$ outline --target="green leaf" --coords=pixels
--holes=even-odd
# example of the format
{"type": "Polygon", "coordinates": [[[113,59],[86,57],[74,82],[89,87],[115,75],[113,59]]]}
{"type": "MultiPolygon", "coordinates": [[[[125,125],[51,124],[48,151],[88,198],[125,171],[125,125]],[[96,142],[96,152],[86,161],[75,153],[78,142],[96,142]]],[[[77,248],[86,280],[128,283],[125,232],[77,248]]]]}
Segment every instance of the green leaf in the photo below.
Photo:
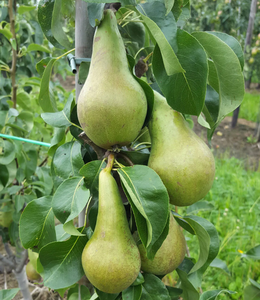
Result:
{"type": "Polygon", "coordinates": [[[17,104],[22,108],[26,110],[30,110],[31,108],[31,100],[29,94],[23,91],[17,94],[17,104]]]}
{"type": "Polygon", "coordinates": [[[54,213],[58,220],[63,224],[72,220],[79,215],[79,214],[83,209],[87,203],[89,199],[90,194],[86,187],[82,185],[84,182],[82,177],[72,177],[62,182],[62,183],[58,188],[55,193],[53,197],[52,205],[54,213]]]}
{"type": "Polygon", "coordinates": [[[19,14],[23,14],[25,13],[33,10],[36,9],[36,6],[30,6],[20,5],[19,7],[18,5],[18,10],[17,10],[19,14]]]}
{"type": "Polygon", "coordinates": [[[99,174],[104,167],[105,169],[106,164],[104,161],[96,160],[97,161],[92,161],[86,164],[80,169],[79,174],[84,177],[85,184],[88,189],[90,189],[91,193],[91,194],[98,195],[98,186],[99,174]]]}
{"type": "Polygon", "coordinates": [[[24,110],[19,114],[18,119],[22,120],[23,124],[23,128],[27,131],[29,132],[33,129],[34,125],[34,116],[33,112],[29,111],[26,111],[24,110]]]}
{"type": "MultiPolygon", "coordinates": [[[[148,150],[146,153],[141,151],[133,151],[121,150],[120,153],[124,155],[128,158],[133,162],[133,164],[143,165],[147,165],[149,158],[150,154],[148,150]]],[[[117,160],[124,165],[127,164],[127,161],[121,157],[119,155],[117,159],[117,160]]]]}
{"type": "Polygon", "coordinates": [[[68,239],[69,237],[70,239],[70,235],[66,232],[65,232],[63,228],[63,224],[59,224],[55,226],[56,236],[57,241],[64,241],[68,239]]]}
{"type": "Polygon", "coordinates": [[[137,8],[141,17],[144,22],[144,23],[149,30],[157,44],[161,52],[162,59],[166,73],[169,76],[180,73],[183,73],[184,71],[170,44],[169,43],[161,30],[157,24],[147,16],[146,17],[146,12],[143,6],[138,4],[137,8]]]}
{"type": "Polygon", "coordinates": [[[236,294],[236,292],[234,292],[227,290],[215,290],[213,291],[207,291],[202,294],[200,298],[200,300],[213,300],[217,299],[217,298],[221,293],[236,294]]]}
{"type": "Polygon", "coordinates": [[[66,103],[63,110],[58,112],[48,113],[42,113],[41,116],[44,121],[48,124],[54,127],[63,128],[64,126],[67,127],[71,125],[70,116],[72,110],[75,105],[73,94],[70,94],[66,103]]]}
{"type": "Polygon", "coordinates": [[[243,71],[244,63],[244,54],[241,45],[238,41],[237,39],[232,36],[222,32],[221,32],[212,31],[208,33],[215,35],[216,36],[228,45],[234,52],[238,58],[240,63],[241,68],[243,71]]]}
{"type": "Polygon", "coordinates": [[[199,300],[199,293],[190,280],[189,280],[187,272],[181,268],[184,262],[176,269],[176,270],[180,278],[181,283],[181,287],[183,291],[182,297],[186,300],[199,300]]]}
{"type": "Polygon", "coordinates": [[[7,165],[11,163],[15,158],[15,147],[13,142],[9,140],[0,140],[0,149],[2,146],[2,151],[0,151],[0,164],[5,165],[7,165]]]}
{"type": "Polygon", "coordinates": [[[79,67],[79,71],[78,80],[79,84],[82,84],[83,85],[88,75],[90,66],[90,62],[82,62],[79,67]]]}
{"type": "Polygon", "coordinates": [[[219,94],[219,106],[218,117],[217,122],[222,120],[224,116],[225,116],[231,112],[240,105],[243,99],[244,95],[244,80],[239,60],[237,56],[231,48],[219,38],[215,35],[211,33],[207,32],[194,32],[193,35],[196,38],[206,51],[208,55],[213,61],[215,66],[218,79],[218,90],[213,87],[219,94]]]}
{"type": "MultiPolygon", "coordinates": [[[[5,165],[1,165],[0,163],[0,188],[2,184],[2,187],[5,187],[7,185],[9,178],[9,174],[8,169],[5,165]]],[[[1,187],[0,189],[1,191],[1,187]]]]}
{"type": "Polygon", "coordinates": [[[258,245],[254,247],[249,250],[245,253],[242,254],[242,257],[246,257],[251,259],[260,260],[260,245],[258,245]]]}
{"type": "Polygon", "coordinates": [[[97,299],[104,300],[115,300],[119,294],[118,293],[114,294],[109,294],[101,291],[96,288],[96,290],[95,288],[97,295],[100,297],[97,299]]]}
{"type": "Polygon", "coordinates": [[[192,216],[185,216],[183,219],[187,221],[194,230],[197,236],[199,242],[200,248],[200,252],[198,260],[190,272],[191,273],[198,271],[201,273],[203,273],[213,260],[214,260],[218,253],[219,249],[219,240],[217,231],[215,227],[207,220],[200,217],[190,215],[192,216]]]}
{"type": "Polygon", "coordinates": [[[144,278],[141,272],[140,271],[136,279],[132,284],[132,286],[136,286],[141,284],[144,283],[144,278]]]}
{"type": "Polygon", "coordinates": [[[105,5],[105,3],[89,3],[87,7],[88,10],[89,22],[92,27],[95,27],[101,20],[103,16],[103,12],[105,5]]]}
{"type": "Polygon", "coordinates": [[[64,144],[66,138],[65,133],[65,127],[61,128],[54,128],[54,131],[53,136],[51,140],[51,145],[48,152],[49,155],[52,156],[54,155],[57,148],[63,144],[64,144]]]}
{"type": "Polygon", "coordinates": [[[79,175],[79,171],[84,164],[81,153],[81,144],[77,141],[72,141],[60,146],[56,151],[53,160],[53,167],[56,175],[64,179],[66,179],[71,176],[77,176],[79,175]]]}
{"type": "Polygon", "coordinates": [[[80,280],[84,273],[81,262],[81,258],[82,252],[88,240],[86,236],[73,236],[66,241],[58,242],[54,242],[50,243],[41,249],[39,255],[40,261],[43,267],[43,271],[41,274],[44,280],[44,285],[52,289],[59,289],[69,287],[75,283],[80,280]]]}
{"type": "Polygon", "coordinates": [[[132,167],[125,167],[118,170],[123,187],[134,213],[139,235],[144,246],[148,248],[147,253],[148,258],[152,259],[166,237],[164,230],[167,224],[169,213],[169,200],[167,191],[160,178],[155,171],[146,166],[136,165],[132,167]],[[161,244],[156,243],[160,239],[161,244]],[[163,233],[163,240],[162,238],[163,233]]]}
{"type": "MultiPolygon", "coordinates": [[[[175,51],[177,50],[176,45],[177,24],[172,13],[173,12],[167,12],[166,10],[166,6],[161,2],[156,1],[152,2],[139,4],[142,9],[138,9],[141,13],[145,12],[145,15],[153,21],[158,26],[173,49],[175,51]]],[[[165,0],[165,2],[167,1],[171,2],[173,0],[165,0]]]]}
{"type": "Polygon", "coordinates": [[[74,223],[72,219],[71,221],[66,222],[63,226],[64,231],[70,235],[71,236],[83,236],[86,235],[81,233],[76,229],[78,228],[74,227],[74,223]]]}
{"type": "Polygon", "coordinates": [[[260,289],[259,289],[256,287],[252,285],[248,285],[244,290],[244,300],[260,300],[260,289]]]}
{"type": "Polygon", "coordinates": [[[55,47],[60,48],[61,48],[61,46],[58,41],[54,38],[52,31],[52,22],[54,6],[55,1],[51,0],[40,0],[39,4],[38,5],[38,20],[42,29],[43,32],[46,37],[55,47]]]}
{"type": "Polygon", "coordinates": [[[159,278],[152,274],[144,274],[145,283],[142,285],[142,294],[140,300],[159,300],[157,299],[164,300],[171,300],[171,299],[165,285],[164,284],[159,278]]]}
{"type": "Polygon", "coordinates": [[[207,201],[199,201],[189,206],[186,211],[187,214],[196,213],[200,211],[212,210],[214,209],[214,205],[211,203],[207,201]]]}
{"type": "Polygon", "coordinates": [[[253,286],[254,286],[260,290],[260,284],[254,280],[250,278],[249,279],[249,280],[253,286]]]}
{"type": "Polygon", "coordinates": [[[54,221],[54,216],[51,205],[52,199],[49,195],[32,201],[26,206],[21,216],[20,222],[19,231],[20,238],[24,248],[31,248],[35,247],[38,251],[46,244],[56,240],[55,226],[54,221]]]}
{"type": "Polygon", "coordinates": [[[33,43],[29,45],[27,49],[27,52],[36,51],[44,52],[47,53],[51,53],[51,51],[47,48],[41,45],[35,44],[33,43]]]}
{"type": "Polygon", "coordinates": [[[6,289],[0,290],[0,299],[3,300],[10,300],[14,299],[15,295],[19,292],[20,288],[16,288],[12,289],[6,289]]]}
{"type": "Polygon", "coordinates": [[[57,108],[56,103],[54,97],[50,92],[49,83],[51,78],[53,65],[57,60],[56,58],[52,58],[48,63],[44,71],[42,76],[40,89],[39,98],[38,97],[39,104],[44,112],[53,112],[57,111],[57,108]]]}
{"type": "Polygon", "coordinates": [[[178,29],[177,34],[177,41],[178,49],[177,56],[185,72],[185,73],[168,76],[163,64],[162,54],[157,45],[154,50],[153,61],[153,70],[158,84],[169,104],[172,108],[182,113],[194,115],[198,116],[201,112],[204,105],[204,101],[206,93],[206,88],[208,73],[208,66],[206,53],[203,48],[197,40],[185,31],[178,29]]]}
{"type": "Polygon", "coordinates": [[[172,9],[174,5],[175,0],[164,0],[164,2],[166,9],[166,14],[167,16],[172,9]]]}
{"type": "Polygon", "coordinates": [[[181,14],[183,5],[183,0],[175,0],[174,3],[174,5],[172,9],[172,12],[175,18],[175,20],[179,20],[178,19],[181,14]]]}
{"type": "Polygon", "coordinates": [[[138,285],[136,286],[131,286],[126,289],[122,292],[122,300],[139,300],[141,298],[142,292],[142,285],[138,285]]]}
{"type": "Polygon", "coordinates": [[[72,46],[68,39],[68,38],[62,28],[64,21],[62,18],[61,10],[62,4],[62,0],[55,0],[53,9],[51,25],[51,30],[54,37],[60,44],[66,48],[72,48],[72,46]]]}
{"type": "Polygon", "coordinates": [[[3,24],[5,24],[8,22],[2,21],[0,24],[0,33],[4,35],[7,39],[9,41],[13,38],[13,34],[11,32],[7,27],[8,26],[3,27],[3,24]]]}
{"type": "Polygon", "coordinates": [[[170,296],[171,300],[177,300],[181,298],[179,297],[183,292],[183,290],[178,288],[175,288],[170,286],[166,286],[167,289],[170,296]]]}
{"type": "Polygon", "coordinates": [[[79,299],[84,300],[88,300],[92,297],[91,296],[89,289],[86,286],[82,285],[79,286],[77,283],[76,286],[72,288],[68,289],[67,300],[77,300],[79,299]],[[79,287],[80,289],[80,299],[79,296],[79,287]]]}
{"type": "Polygon", "coordinates": [[[211,262],[210,267],[213,267],[218,268],[224,270],[228,275],[232,275],[231,274],[227,266],[226,262],[218,258],[216,258],[211,262]]]}

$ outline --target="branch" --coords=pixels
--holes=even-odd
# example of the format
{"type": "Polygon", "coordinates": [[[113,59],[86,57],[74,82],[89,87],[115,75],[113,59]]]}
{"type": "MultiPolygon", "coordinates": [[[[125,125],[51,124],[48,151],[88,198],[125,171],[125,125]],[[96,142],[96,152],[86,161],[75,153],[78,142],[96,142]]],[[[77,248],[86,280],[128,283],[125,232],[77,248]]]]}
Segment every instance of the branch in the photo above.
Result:
{"type": "Polygon", "coordinates": [[[13,107],[16,108],[17,94],[17,88],[15,76],[16,74],[17,55],[16,32],[15,34],[15,20],[13,12],[13,0],[9,0],[8,6],[8,10],[10,22],[10,30],[13,36],[13,38],[15,41],[16,49],[14,49],[12,44],[11,43],[12,51],[12,66],[10,70],[10,74],[12,83],[12,95],[13,107]]]}
{"type": "Polygon", "coordinates": [[[83,140],[84,143],[89,145],[93,148],[96,153],[99,160],[103,159],[104,156],[106,151],[105,149],[101,148],[95,144],[93,143],[85,133],[86,132],[83,132],[79,134],[78,137],[83,140]]]}
{"type": "Polygon", "coordinates": [[[23,257],[19,263],[19,265],[17,266],[15,271],[18,273],[20,273],[22,271],[25,264],[28,258],[28,252],[27,248],[24,252],[24,253],[23,257]]]}
{"type": "Polygon", "coordinates": [[[1,261],[4,265],[9,266],[13,269],[15,268],[15,265],[12,261],[1,254],[0,255],[0,263],[1,261]]]}
{"type": "Polygon", "coordinates": [[[125,155],[121,153],[118,153],[117,156],[118,156],[125,160],[129,165],[130,166],[134,166],[134,163],[125,155]]]}

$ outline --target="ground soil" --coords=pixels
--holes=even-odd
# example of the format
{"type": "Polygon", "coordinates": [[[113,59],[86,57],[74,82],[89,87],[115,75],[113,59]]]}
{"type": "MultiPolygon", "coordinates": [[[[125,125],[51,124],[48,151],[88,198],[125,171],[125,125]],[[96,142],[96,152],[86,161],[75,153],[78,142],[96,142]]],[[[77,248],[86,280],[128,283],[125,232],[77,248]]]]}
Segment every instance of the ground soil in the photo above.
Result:
{"type": "MultiPolygon", "coordinates": [[[[250,138],[254,137],[256,124],[243,119],[239,119],[236,127],[232,129],[231,126],[231,117],[226,117],[218,127],[213,136],[212,143],[212,147],[214,151],[214,155],[217,157],[221,157],[224,155],[228,157],[234,157],[241,159],[245,162],[245,167],[256,171],[260,171],[260,143],[253,142],[249,142],[250,138]]],[[[7,284],[7,288],[13,288],[17,287],[16,279],[12,273],[6,275],[6,280],[3,274],[0,273],[0,289],[4,289],[5,280],[7,284]]],[[[207,142],[207,130],[197,123],[196,118],[193,118],[194,122],[194,131],[207,142]]],[[[38,300],[53,299],[58,299],[57,296],[45,289],[42,295],[37,294],[33,297],[38,300]]],[[[75,82],[72,80],[68,80],[67,83],[63,82],[64,87],[69,90],[73,89],[75,82]]],[[[0,239],[0,253],[5,254],[3,245],[0,239]]],[[[14,299],[18,300],[22,299],[20,292],[14,299]]],[[[31,287],[32,291],[35,288],[31,287]]]]}
{"type": "MultiPolygon", "coordinates": [[[[257,143],[254,139],[256,123],[248,121],[243,119],[239,119],[236,127],[231,129],[231,117],[226,117],[217,128],[213,136],[211,143],[214,153],[215,157],[222,157],[224,155],[228,157],[235,157],[244,161],[245,167],[260,171],[260,143],[257,143]]],[[[194,118],[194,131],[206,141],[207,139],[207,130],[197,123],[194,118]]]]}

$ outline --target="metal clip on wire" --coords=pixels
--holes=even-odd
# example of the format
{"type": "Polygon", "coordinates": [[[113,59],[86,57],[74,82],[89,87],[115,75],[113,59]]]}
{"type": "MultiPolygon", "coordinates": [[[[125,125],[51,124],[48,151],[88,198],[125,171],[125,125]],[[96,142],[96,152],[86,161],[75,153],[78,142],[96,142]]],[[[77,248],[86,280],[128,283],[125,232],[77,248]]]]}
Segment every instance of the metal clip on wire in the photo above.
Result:
{"type": "Polygon", "coordinates": [[[92,60],[89,58],[75,58],[75,56],[71,54],[68,54],[67,56],[68,62],[72,71],[73,74],[76,74],[77,72],[77,68],[76,66],[81,64],[81,62],[89,62],[92,60]]]}

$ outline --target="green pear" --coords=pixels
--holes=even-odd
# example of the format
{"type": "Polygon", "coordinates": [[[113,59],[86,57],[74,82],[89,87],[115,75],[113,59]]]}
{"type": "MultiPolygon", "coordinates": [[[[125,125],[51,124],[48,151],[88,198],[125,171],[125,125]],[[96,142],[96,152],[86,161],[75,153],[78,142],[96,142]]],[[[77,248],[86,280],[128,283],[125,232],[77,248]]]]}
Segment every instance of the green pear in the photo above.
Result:
{"type": "Polygon", "coordinates": [[[165,98],[158,93],[154,92],[155,96],[152,117],[148,125],[152,143],[151,151],[149,159],[148,166],[157,172],[167,189],[170,199],[171,204],[179,206],[187,206],[192,204],[203,198],[211,188],[214,180],[215,172],[215,165],[214,158],[211,151],[201,138],[197,136],[179,112],[173,110],[167,103],[165,98]]]}
{"type": "Polygon", "coordinates": [[[93,235],[87,243],[82,254],[82,265],[85,273],[88,279],[95,287],[104,292],[109,293],[118,293],[130,286],[135,280],[139,273],[141,264],[140,255],[138,248],[132,236],[129,228],[125,210],[116,181],[111,174],[111,169],[106,168],[100,172],[99,179],[99,201],[97,221],[93,235]]]}
{"type": "Polygon", "coordinates": [[[93,52],[88,76],[78,98],[77,111],[80,124],[87,136],[98,146],[105,149],[110,149],[113,145],[124,146],[130,144],[137,136],[142,128],[147,112],[147,102],[145,93],[139,84],[134,78],[129,69],[123,41],[117,26],[117,20],[113,11],[109,9],[104,12],[104,17],[101,23],[96,30],[93,43],[93,52]]]}
{"type": "Polygon", "coordinates": [[[141,270],[148,273],[152,273],[156,275],[165,275],[171,272],[177,268],[181,263],[185,257],[186,247],[186,242],[183,234],[179,226],[174,218],[172,214],[170,214],[169,232],[166,238],[161,246],[157,252],[153,260],[148,259],[146,253],[145,247],[141,243],[138,247],[140,252],[141,258],[141,270]]]}
{"type": "Polygon", "coordinates": [[[41,276],[36,270],[33,265],[31,261],[29,261],[26,266],[26,273],[29,280],[40,280],[41,276]]]}
{"type": "Polygon", "coordinates": [[[9,227],[13,221],[13,210],[12,206],[8,203],[3,203],[0,209],[0,226],[6,227],[9,228],[9,227]]]}

